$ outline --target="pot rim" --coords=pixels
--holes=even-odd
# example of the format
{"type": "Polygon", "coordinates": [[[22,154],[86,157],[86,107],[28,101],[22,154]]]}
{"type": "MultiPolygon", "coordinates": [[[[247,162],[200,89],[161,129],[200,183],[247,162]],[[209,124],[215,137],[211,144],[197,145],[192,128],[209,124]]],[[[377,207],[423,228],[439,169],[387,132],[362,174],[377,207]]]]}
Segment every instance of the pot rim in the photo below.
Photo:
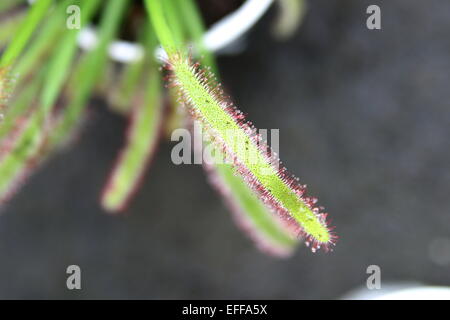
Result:
{"type": "MultiPolygon", "coordinates": [[[[212,52],[218,52],[231,44],[242,36],[255,25],[269,8],[274,0],[246,0],[239,8],[212,25],[205,33],[203,37],[203,43],[205,48],[212,52]]],[[[132,63],[138,61],[143,58],[144,50],[142,46],[138,43],[121,40],[116,40],[110,44],[109,51],[109,55],[112,60],[123,63],[132,63]]],[[[80,32],[78,39],[78,44],[81,49],[88,51],[94,49],[98,41],[96,29],[91,26],[86,26],[80,32]]],[[[158,58],[165,58],[166,54],[162,48],[158,48],[155,53],[158,58]]],[[[28,4],[32,4],[35,0],[28,0],[28,4]]]]}

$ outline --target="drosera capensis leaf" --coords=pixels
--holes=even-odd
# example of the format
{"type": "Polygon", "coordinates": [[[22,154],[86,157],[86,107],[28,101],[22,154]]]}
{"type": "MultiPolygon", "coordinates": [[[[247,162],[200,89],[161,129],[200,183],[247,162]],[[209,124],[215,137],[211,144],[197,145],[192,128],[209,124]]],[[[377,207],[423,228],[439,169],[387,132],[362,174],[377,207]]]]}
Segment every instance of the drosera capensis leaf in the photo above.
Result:
{"type": "Polygon", "coordinates": [[[102,72],[105,69],[108,57],[108,47],[114,38],[116,34],[126,8],[128,4],[128,0],[116,0],[108,5],[102,15],[99,30],[99,42],[95,49],[82,56],[76,67],[67,87],[68,95],[70,99],[68,105],[60,115],[50,138],[50,145],[56,145],[65,142],[67,138],[74,130],[82,117],[88,101],[89,97],[93,93],[96,83],[102,72]]]}
{"type": "Polygon", "coordinates": [[[315,206],[317,199],[305,196],[306,188],[298,183],[298,180],[287,173],[285,168],[280,169],[279,160],[273,153],[269,156],[267,152],[268,148],[266,144],[262,142],[260,136],[254,134],[254,127],[245,120],[243,114],[232,105],[224,95],[219,85],[215,83],[214,77],[206,71],[200,69],[199,64],[193,64],[184,53],[170,54],[167,68],[173,73],[170,81],[172,86],[178,88],[182,100],[195,119],[200,121],[211,136],[214,144],[233,160],[237,172],[244,177],[249,186],[257,192],[267,205],[275,209],[281,216],[298,224],[299,235],[306,238],[305,244],[311,244],[313,252],[323,245],[327,250],[330,244],[334,244],[335,238],[327,226],[325,214],[319,212],[319,208],[315,206]]]}
{"type": "MultiPolygon", "coordinates": [[[[31,99],[32,95],[37,96],[38,90],[38,82],[33,80],[37,75],[36,66],[54,44],[56,37],[65,31],[57,26],[64,24],[65,14],[66,7],[74,0],[66,0],[61,2],[56,6],[50,10],[49,17],[42,24],[42,26],[35,37],[31,41],[26,50],[15,63],[14,66],[6,69],[10,70],[9,75],[14,77],[16,89],[18,103],[9,104],[5,111],[5,118],[0,128],[0,139],[7,133],[10,126],[14,119],[18,118],[32,106],[31,99]]],[[[45,65],[39,73],[41,74],[46,71],[45,65]]],[[[39,77],[41,83],[45,78],[39,77]]]]}
{"type": "MultiPolygon", "coordinates": [[[[48,76],[46,77],[41,96],[42,109],[45,110],[51,108],[58,96],[66,80],[69,75],[69,71],[77,50],[77,40],[80,29],[67,29],[62,39],[56,48],[55,53],[51,58],[51,60],[48,65],[48,76]]],[[[90,0],[82,3],[81,9],[83,13],[81,16],[81,27],[85,26],[90,19],[94,14],[98,8],[101,2],[100,0],[90,0]]]]}
{"type": "Polygon", "coordinates": [[[13,89],[14,89],[15,85],[15,78],[12,77],[9,68],[0,68],[0,124],[2,123],[1,122],[4,118],[4,113],[6,109],[6,106],[11,97],[13,89]]]}
{"type": "Polygon", "coordinates": [[[217,72],[217,68],[215,60],[214,55],[206,49],[203,43],[203,36],[205,32],[206,28],[201,17],[199,9],[196,3],[192,0],[171,0],[175,1],[180,12],[179,14],[183,22],[189,36],[195,43],[197,52],[202,58],[203,64],[211,67],[212,71],[218,76],[217,72]]]}
{"type": "MultiPolygon", "coordinates": [[[[174,0],[162,1],[164,11],[165,11],[168,24],[171,28],[171,31],[178,46],[184,46],[187,44],[188,34],[187,30],[190,29],[182,18],[183,13],[179,9],[179,4],[174,0]]],[[[178,108],[178,101],[177,103],[178,96],[177,92],[172,88],[168,88],[169,109],[165,127],[165,137],[171,137],[173,131],[181,127],[186,127],[188,123],[185,110],[178,108]]],[[[157,41],[155,37],[155,48],[157,44],[157,41]]]]}
{"type": "MultiPolygon", "coordinates": [[[[230,164],[219,164],[212,162],[204,161],[203,166],[208,177],[209,182],[221,196],[224,202],[231,212],[235,222],[240,229],[252,240],[257,248],[266,253],[277,257],[284,258],[290,256],[299,243],[299,239],[295,235],[278,215],[267,207],[262,202],[248,186],[241,176],[237,175],[230,164]]],[[[217,75],[218,69],[213,56],[203,45],[203,36],[205,29],[196,4],[191,0],[173,0],[177,2],[180,14],[183,18],[183,26],[188,32],[188,37],[195,41],[197,51],[202,58],[203,64],[211,68],[212,72],[217,75]]],[[[186,110],[177,107],[176,111],[186,117],[186,110]]],[[[211,149],[219,158],[223,158],[219,150],[217,149],[211,149]]],[[[206,149],[214,146],[208,142],[206,149]]],[[[195,152],[204,152],[204,150],[195,150],[195,152]]],[[[171,94],[176,89],[171,89],[171,94]]],[[[169,24],[171,23],[169,16],[168,18],[169,24]]],[[[202,139],[202,137],[197,137],[197,139],[202,139]]],[[[184,123],[189,122],[185,120],[184,123]]]]}
{"type": "MultiPolygon", "coordinates": [[[[29,117],[23,119],[24,123],[18,132],[18,136],[13,139],[14,144],[2,158],[0,162],[0,203],[7,200],[20,183],[44,158],[55,145],[49,143],[49,136],[54,134],[55,123],[55,119],[51,113],[67,73],[62,74],[48,80],[48,77],[58,72],[57,62],[69,66],[77,46],[70,45],[70,41],[76,41],[76,34],[65,38],[61,44],[69,44],[69,46],[61,48],[52,55],[53,60],[46,69],[46,81],[44,81],[39,102],[29,117]]],[[[85,2],[85,18],[84,23],[92,15],[95,10],[95,4],[100,2],[96,0],[91,2],[85,2]]]]}
{"type": "Polygon", "coordinates": [[[152,68],[154,69],[147,72],[148,76],[145,90],[139,90],[138,95],[131,112],[129,126],[126,139],[126,145],[120,153],[112,172],[104,189],[101,200],[103,208],[110,212],[118,212],[123,211],[131,198],[134,194],[155,152],[161,132],[161,127],[163,115],[161,93],[161,85],[160,76],[157,68],[152,68]]]}
{"type": "Polygon", "coordinates": [[[144,48],[148,48],[144,55],[146,57],[122,66],[122,69],[115,83],[111,85],[114,88],[108,92],[108,102],[113,110],[126,115],[130,110],[131,101],[137,87],[138,87],[144,72],[146,61],[150,61],[155,64],[153,55],[157,44],[156,37],[153,32],[146,31],[150,28],[146,26],[139,36],[140,42],[144,42],[144,48]]]}
{"type": "Polygon", "coordinates": [[[32,4],[26,18],[23,20],[18,32],[13,39],[13,40],[9,45],[6,50],[2,55],[0,59],[0,67],[10,66],[21,53],[25,47],[34,31],[38,25],[42,20],[53,2],[53,0],[39,0],[32,4]]]}
{"type": "Polygon", "coordinates": [[[21,183],[31,172],[39,161],[40,155],[45,142],[42,138],[48,132],[49,127],[38,126],[36,122],[29,118],[22,116],[16,119],[14,130],[10,131],[7,136],[2,138],[2,143],[1,150],[4,150],[1,155],[0,162],[0,204],[9,199],[11,195],[15,192],[21,183]]]}
{"type": "Polygon", "coordinates": [[[0,123],[0,141],[4,138],[14,126],[17,119],[19,119],[21,115],[24,115],[27,110],[30,110],[34,100],[36,96],[42,80],[42,72],[41,70],[40,75],[36,75],[33,80],[28,83],[22,88],[16,89],[22,94],[11,97],[11,99],[8,99],[7,107],[4,107],[4,113],[2,121],[0,123]]]}
{"type": "Polygon", "coordinates": [[[2,174],[0,178],[0,202],[7,200],[14,192],[25,178],[30,174],[37,161],[38,156],[34,153],[39,151],[39,145],[43,143],[36,140],[47,130],[41,130],[39,125],[33,123],[36,119],[36,105],[35,101],[38,94],[38,90],[42,88],[43,74],[48,70],[45,66],[37,73],[34,67],[55,38],[50,35],[58,34],[54,30],[58,31],[56,22],[62,23],[64,19],[65,6],[71,1],[67,0],[59,4],[51,12],[51,16],[43,23],[43,27],[22,56],[11,69],[10,74],[14,75],[17,88],[5,111],[4,118],[0,126],[0,170],[2,174]]]}
{"type": "Polygon", "coordinates": [[[41,163],[44,147],[46,142],[45,138],[51,127],[51,123],[46,123],[42,126],[37,120],[37,105],[35,101],[35,95],[42,85],[42,77],[36,76],[23,92],[12,104],[13,108],[7,115],[4,122],[5,127],[0,128],[1,135],[0,144],[0,205],[9,199],[18,189],[23,182],[32,172],[35,167],[41,163]]]}
{"type": "MultiPolygon", "coordinates": [[[[77,32],[72,30],[72,32],[60,42],[51,58],[49,65],[45,69],[46,74],[43,83],[40,98],[37,102],[36,108],[32,111],[28,117],[21,117],[23,124],[20,125],[13,138],[7,139],[2,139],[0,148],[9,151],[4,153],[0,163],[0,202],[7,199],[11,195],[12,191],[17,189],[18,181],[22,181],[41,160],[47,140],[47,136],[54,123],[51,112],[67,75],[68,68],[75,54],[76,48],[76,40],[77,32]],[[60,67],[67,71],[61,73],[60,67]],[[4,147],[7,143],[8,148],[4,147]]],[[[85,23],[95,10],[95,3],[99,4],[99,0],[86,2],[89,5],[83,6],[85,13],[85,20],[81,20],[85,23]]]]}
{"type": "Polygon", "coordinates": [[[116,77],[116,79],[111,80],[111,86],[107,92],[107,96],[108,104],[112,110],[120,114],[124,114],[125,115],[129,113],[131,109],[130,100],[131,102],[134,92],[135,94],[135,89],[138,85],[142,77],[144,63],[143,59],[132,63],[127,64],[119,71],[115,71],[119,73],[116,77]]]}
{"type": "Polygon", "coordinates": [[[176,38],[173,34],[173,32],[170,27],[166,20],[164,13],[162,1],[158,0],[145,0],[146,9],[149,14],[152,24],[159,41],[164,49],[168,55],[174,54],[178,51],[177,48],[180,48],[181,44],[176,42],[176,38]]]}
{"type": "MultiPolygon", "coordinates": [[[[68,75],[68,70],[76,52],[76,39],[78,34],[77,30],[66,30],[67,34],[59,44],[58,44],[54,53],[50,58],[50,62],[44,69],[46,76],[40,80],[43,82],[40,99],[41,105],[40,107],[30,120],[35,121],[41,120],[47,116],[54,104],[68,75]]],[[[92,17],[99,4],[99,0],[88,1],[86,6],[83,6],[84,13],[82,21],[83,26],[91,16],[92,17]]],[[[64,4],[70,3],[73,1],[65,1],[64,4]]],[[[60,6],[58,9],[62,9],[60,6]]]]}
{"type": "Polygon", "coordinates": [[[5,20],[7,21],[3,20],[0,22],[0,46],[2,47],[10,41],[18,27],[22,22],[24,16],[23,12],[17,12],[19,13],[15,13],[12,17],[9,17],[5,20]]]}
{"type": "MultiPolygon", "coordinates": [[[[20,120],[21,123],[15,131],[13,136],[1,141],[1,148],[8,151],[4,156],[0,162],[1,183],[3,187],[0,191],[0,200],[5,192],[11,193],[7,185],[16,185],[16,180],[23,176],[24,168],[29,173],[31,166],[25,164],[31,162],[36,163],[42,154],[41,147],[45,142],[50,126],[47,122],[52,120],[51,110],[55,103],[66,76],[71,61],[75,53],[76,47],[72,42],[76,41],[77,32],[72,32],[61,42],[52,56],[54,58],[50,64],[44,68],[45,77],[40,79],[43,83],[41,87],[41,101],[28,104],[36,106],[25,116],[20,116],[24,105],[20,104],[18,109],[14,110],[13,115],[20,120]]],[[[95,8],[93,5],[99,1],[97,0],[90,2],[83,2],[90,4],[82,7],[85,9],[85,19],[88,19],[93,13],[95,8]]]]}
{"type": "Polygon", "coordinates": [[[43,125],[36,121],[37,108],[34,98],[38,89],[42,86],[42,77],[37,76],[25,89],[22,95],[18,97],[13,103],[14,108],[12,113],[7,116],[5,123],[5,129],[1,128],[2,133],[0,149],[0,205],[7,201],[19,188],[25,180],[45,158],[48,132],[51,131],[52,123],[48,122],[43,125]]]}
{"type": "Polygon", "coordinates": [[[277,2],[279,9],[278,15],[274,24],[272,28],[272,31],[277,38],[281,40],[287,39],[292,36],[302,22],[304,17],[307,10],[307,4],[305,0],[277,0],[277,2]]]}
{"type": "Polygon", "coordinates": [[[1,1],[0,4],[0,12],[6,11],[11,9],[18,5],[25,3],[26,0],[9,0],[7,1],[1,1]]]}
{"type": "Polygon", "coordinates": [[[282,219],[268,209],[235,171],[231,165],[227,164],[216,164],[205,162],[203,164],[207,173],[209,181],[222,196],[227,206],[232,213],[235,221],[239,228],[252,239],[257,247],[262,251],[270,255],[282,258],[288,257],[292,254],[299,243],[295,233],[289,231],[289,228],[282,219]]]}
{"type": "Polygon", "coordinates": [[[182,25],[178,10],[174,0],[164,0],[162,3],[164,12],[166,13],[167,19],[169,21],[169,25],[171,29],[174,39],[178,46],[184,45],[185,34],[185,30],[182,25]]]}
{"type": "Polygon", "coordinates": [[[265,203],[279,214],[282,218],[296,226],[298,235],[305,239],[305,244],[312,247],[313,252],[322,247],[327,250],[335,243],[336,237],[330,230],[326,221],[327,214],[321,212],[320,208],[315,206],[318,199],[306,196],[306,187],[300,184],[296,178],[287,173],[286,169],[280,166],[279,159],[272,153],[268,155],[268,146],[262,142],[260,136],[254,134],[254,127],[246,121],[244,115],[232,104],[228,100],[212,74],[192,61],[182,48],[177,47],[166,20],[160,1],[145,0],[156,33],[162,45],[168,56],[166,67],[171,73],[170,86],[178,88],[181,100],[195,119],[199,120],[210,136],[216,147],[223,151],[225,156],[233,161],[236,171],[265,203]]]}

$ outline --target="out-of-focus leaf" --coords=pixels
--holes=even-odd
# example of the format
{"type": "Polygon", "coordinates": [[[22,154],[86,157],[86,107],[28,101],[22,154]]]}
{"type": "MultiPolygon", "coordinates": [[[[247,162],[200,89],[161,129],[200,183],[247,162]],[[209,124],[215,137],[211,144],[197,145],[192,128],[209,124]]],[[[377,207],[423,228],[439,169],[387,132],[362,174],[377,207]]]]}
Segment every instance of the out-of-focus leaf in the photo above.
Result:
{"type": "Polygon", "coordinates": [[[152,64],[155,63],[154,51],[157,45],[156,38],[153,32],[148,32],[149,28],[147,25],[139,36],[140,42],[145,43],[146,52],[143,59],[124,65],[117,80],[110,89],[108,95],[108,101],[112,109],[120,113],[124,114],[130,111],[132,97],[135,93],[136,89],[139,85],[139,83],[142,79],[146,65],[146,61],[152,64]]]}
{"type": "Polygon", "coordinates": [[[275,22],[273,26],[273,33],[278,39],[283,40],[291,37],[298,28],[302,22],[307,9],[306,0],[278,0],[277,2],[279,5],[279,12],[275,22]]]}
{"type": "Polygon", "coordinates": [[[51,10],[42,25],[37,31],[37,35],[31,40],[25,51],[16,62],[13,68],[12,73],[17,75],[19,83],[26,81],[29,75],[34,72],[39,62],[41,63],[49,49],[55,46],[59,42],[57,41],[66,30],[67,29],[59,27],[63,25],[66,17],[65,13],[66,7],[74,0],[66,0],[57,4],[55,8],[51,10]]]}
{"type": "Polygon", "coordinates": [[[143,90],[142,85],[138,90],[137,95],[130,117],[130,123],[126,140],[126,144],[119,156],[102,195],[102,204],[104,208],[110,212],[117,212],[123,210],[138,186],[143,176],[151,158],[153,157],[160,133],[163,113],[162,108],[160,74],[154,67],[153,70],[147,71],[148,79],[143,90]],[[144,91],[144,97],[141,96],[144,91]]]}
{"type": "Polygon", "coordinates": [[[196,3],[192,0],[171,0],[176,3],[179,10],[179,14],[183,22],[189,36],[195,43],[197,51],[197,53],[203,56],[203,60],[204,65],[210,66],[213,72],[218,76],[216,63],[214,55],[206,49],[203,43],[203,36],[206,29],[202,18],[199,10],[196,3]]]}
{"type": "Polygon", "coordinates": [[[16,120],[16,128],[8,133],[9,134],[2,139],[1,144],[2,155],[0,159],[0,204],[8,199],[17,188],[19,184],[35,165],[39,157],[41,148],[43,147],[44,141],[42,138],[48,131],[49,127],[43,127],[31,118],[21,117],[16,120]]]}
{"type": "Polygon", "coordinates": [[[147,25],[141,37],[146,49],[144,60],[130,67],[132,72],[130,78],[125,87],[130,94],[134,87],[133,97],[129,101],[132,105],[129,127],[127,133],[125,145],[119,155],[103,192],[101,201],[104,208],[111,213],[122,211],[131,199],[144,175],[145,171],[154,155],[160,137],[163,118],[162,92],[159,68],[153,57],[154,50],[157,42],[151,28],[147,25]],[[134,68],[138,65],[142,71],[138,73],[134,68]]]}
{"type": "Polygon", "coordinates": [[[268,154],[268,146],[262,142],[260,136],[254,134],[254,128],[237,108],[230,103],[212,74],[193,62],[186,54],[185,49],[177,46],[167,21],[160,1],[146,0],[147,7],[156,33],[160,42],[168,56],[167,68],[171,73],[169,85],[177,88],[181,99],[193,117],[201,122],[216,148],[223,151],[228,159],[232,159],[236,171],[267,206],[276,211],[287,222],[296,227],[299,236],[306,239],[305,244],[311,245],[313,252],[322,247],[327,250],[335,243],[336,237],[328,226],[327,219],[327,214],[321,212],[321,207],[316,207],[317,198],[306,196],[306,186],[299,184],[298,179],[290,175],[285,168],[280,167],[279,159],[272,153],[268,154]]]}
{"type": "MultiPolygon", "coordinates": [[[[55,53],[52,57],[48,65],[48,69],[41,96],[41,101],[43,110],[51,108],[62,88],[69,73],[73,59],[77,50],[77,39],[80,29],[74,29],[72,30],[66,29],[66,32],[58,45],[55,49],[55,53]]],[[[86,24],[95,13],[100,4],[100,0],[91,0],[82,3],[81,27],[85,26],[86,24]]]]}
{"type": "MultiPolygon", "coordinates": [[[[0,140],[7,134],[9,129],[16,118],[22,117],[23,113],[32,107],[37,105],[33,102],[37,99],[38,88],[42,87],[41,84],[46,79],[42,75],[49,69],[44,65],[40,70],[38,75],[35,67],[38,61],[43,58],[45,52],[50,47],[56,36],[61,34],[65,29],[61,32],[58,27],[59,24],[64,22],[65,10],[66,6],[74,0],[66,0],[58,5],[55,9],[51,11],[51,16],[43,24],[42,28],[25,53],[17,62],[9,73],[13,76],[16,83],[17,88],[14,93],[15,98],[13,97],[17,101],[10,103],[5,108],[5,113],[4,120],[0,127],[0,140]],[[35,80],[38,76],[38,81],[35,80]]],[[[31,115],[30,112],[27,117],[31,115]]]]}
{"type": "MultiPolygon", "coordinates": [[[[12,140],[11,146],[0,160],[0,201],[6,200],[16,188],[20,181],[29,173],[31,169],[41,162],[43,154],[45,154],[55,146],[50,144],[48,139],[50,132],[54,135],[54,120],[50,113],[67,75],[76,47],[76,37],[77,31],[73,30],[67,31],[72,33],[66,37],[60,43],[56,52],[52,55],[52,59],[46,72],[46,77],[41,94],[41,98],[40,103],[29,117],[24,119],[24,125],[20,126],[17,137],[12,140]],[[58,66],[65,68],[58,73],[58,66]]],[[[81,22],[84,23],[90,18],[99,2],[99,0],[84,3],[85,18],[81,22]]],[[[124,8],[120,5],[126,2],[125,1],[117,1],[114,5],[108,6],[119,10],[124,8]]],[[[8,143],[8,139],[3,139],[2,143],[8,143]]],[[[111,19],[116,22],[118,21],[108,16],[108,20],[111,19]]],[[[109,26],[112,24],[109,22],[105,24],[109,26]]]]}
{"type": "MultiPolygon", "coordinates": [[[[36,126],[30,125],[29,128],[37,128],[43,123],[38,123],[46,118],[51,111],[52,108],[68,75],[69,69],[77,48],[76,45],[76,39],[78,34],[78,30],[66,30],[66,35],[58,45],[55,51],[51,57],[48,65],[45,69],[45,77],[43,80],[40,103],[40,108],[35,111],[30,117],[29,122],[36,122],[36,126]]],[[[99,0],[91,0],[83,5],[84,16],[83,14],[82,25],[83,25],[91,18],[100,2],[99,0]]],[[[36,136],[43,135],[38,130],[32,134],[36,136]]],[[[0,171],[1,169],[1,162],[0,164],[0,171]]]]}
{"type": "Polygon", "coordinates": [[[35,81],[34,77],[37,77],[36,66],[39,60],[43,58],[44,54],[52,45],[57,35],[62,33],[57,25],[64,22],[65,7],[73,0],[66,0],[58,5],[55,9],[50,12],[51,16],[43,24],[42,29],[38,31],[37,37],[31,41],[31,44],[13,67],[9,68],[9,76],[13,78],[15,82],[16,90],[14,90],[13,99],[15,95],[17,102],[13,103],[8,103],[4,108],[4,120],[1,124],[0,129],[0,141],[8,132],[16,118],[21,118],[24,112],[31,108],[38,92],[38,84],[44,80],[42,76],[47,70],[46,66],[41,67],[39,73],[39,81],[35,81]]]}
{"type": "Polygon", "coordinates": [[[180,46],[184,45],[184,40],[185,30],[182,25],[181,20],[178,15],[177,3],[175,3],[175,0],[162,0],[163,9],[169,22],[169,26],[172,30],[174,37],[175,42],[180,46]]]}
{"type": "Polygon", "coordinates": [[[108,57],[108,46],[114,38],[116,34],[127,5],[129,0],[117,0],[108,4],[102,15],[99,31],[99,42],[94,50],[89,52],[84,55],[78,64],[68,87],[68,94],[70,102],[61,114],[57,124],[51,136],[51,145],[58,144],[65,140],[66,138],[80,120],[82,116],[88,100],[95,87],[97,81],[100,77],[106,65],[108,57]]]}
{"type": "Polygon", "coordinates": [[[20,94],[13,98],[11,100],[8,104],[8,108],[6,108],[5,113],[3,119],[0,123],[0,141],[4,140],[3,139],[14,126],[16,121],[26,110],[30,110],[37,95],[42,79],[42,77],[35,76],[37,77],[32,81],[25,87],[19,89],[20,94]]]}
{"type": "Polygon", "coordinates": [[[108,102],[112,109],[117,112],[121,114],[127,114],[131,109],[131,104],[130,102],[135,94],[135,90],[142,78],[144,63],[143,59],[142,60],[128,64],[126,64],[120,72],[115,83],[113,83],[107,93],[108,97],[108,102]]]}
{"type": "MultiPolygon", "coordinates": [[[[234,173],[234,169],[229,165],[204,162],[204,167],[211,183],[222,196],[229,209],[232,213],[238,226],[255,242],[255,245],[263,251],[272,255],[283,257],[290,255],[298,244],[298,240],[295,235],[281,220],[275,213],[268,209],[247,185],[242,178],[234,173]]],[[[183,18],[184,23],[183,27],[188,30],[189,37],[195,40],[200,53],[205,57],[204,63],[213,70],[217,70],[213,55],[205,50],[202,44],[204,29],[203,23],[195,3],[191,0],[176,0],[183,18]]],[[[174,112],[174,125],[181,124],[178,113],[174,112]]],[[[186,112],[182,108],[183,113],[186,117],[186,112]]],[[[219,153],[218,148],[213,151],[219,153]]],[[[196,152],[201,152],[204,150],[196,150],[196,152]]],[[[168,18],[169,24],[171,23],[169,16],[168,18]]]]}
{"type": "Polygon", "coordinates": [[[19,12],[8,18],[0,23],[0,47],[3,47],[6,43],[10,41],[18,27],[22,22],[24,16],[22,12],[19,12]]]}

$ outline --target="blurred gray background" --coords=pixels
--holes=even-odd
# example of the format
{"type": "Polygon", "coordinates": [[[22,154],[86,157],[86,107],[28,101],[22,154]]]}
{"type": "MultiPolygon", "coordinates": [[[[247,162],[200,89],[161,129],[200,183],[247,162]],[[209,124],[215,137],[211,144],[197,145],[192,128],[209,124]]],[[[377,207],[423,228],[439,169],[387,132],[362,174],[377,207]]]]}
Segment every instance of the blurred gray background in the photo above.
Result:
{"type": "Polygon", "coordinates": [[[301,29],[286,43],[275,42],[270,35],[270,26],[276,13],[273,8],[250,34],[247,50],[239,56],[223,57],[219,60],[224,83],[238,105],[259,128],[280,128],[281,157],[289,170],[299,176],[330,214],[340,239],[333,253],[313,253],[303,246],[287,261],[262,255],[235,226],[221,200],[207,183],[201,166],[174,166],[170,160],[170,144],[164,141],[142,187],[124,217],[111,217],[102,212],[98,203],[100,191],[123,140],[126,121],[108,111],[101,99],[92,100],[90,116],[78,143],[53,158],[34,175],[14,199],[3,208],[0,220],[0,298],[131,299],[249,298],[268,299],[338,298],[349,290],[365,285],[367,265],[375,264],[381,267],[383,284],[393,281],[417,281],[437,285],[450,285],[450,147],[450,2],[446,0],[393,0],[385,1],[337,0],[309,0],[310,9],[301,29]],[[382,9],[382,31],[369,31],[365,25],[368,4],[379,4],[382,9]],[[66,290],[66,266],[76,264],[82,268],[82,291],[66,290]]]}

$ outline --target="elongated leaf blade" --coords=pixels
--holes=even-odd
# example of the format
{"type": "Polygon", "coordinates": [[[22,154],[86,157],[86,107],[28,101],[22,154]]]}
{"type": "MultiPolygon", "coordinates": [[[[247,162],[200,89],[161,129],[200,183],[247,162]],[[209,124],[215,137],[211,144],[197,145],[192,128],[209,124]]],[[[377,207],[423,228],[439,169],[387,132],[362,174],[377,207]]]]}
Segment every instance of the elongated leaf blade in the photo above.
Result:
{"type": "Polygon", "coordinates": [[[14,61],[21,53],[24,48],[38,25],[44,17],[53,1],[51,0],[38,0],[32,5],[30,10],[25,20],[24,19],[18,32],[15,36],[12,42],[8,47],[1,57],[0,62],[0,67],[10,66],[14,61]]]}
{"type": "Polygon", "coordinates": [[[132,110],[130,124],[126,140],[126,144],[119,156],[102,195],[102,205],[108,212],[118,212],[124,209],[137,188],[151,159],[153,156],[159,139],[163,114],[161,96],[161,82],[159,79],[159,73],[155,69],[150,72],[148,83],[147,93],[144,98],[137,101],[132,110]]]}
{"type": "Polygon", "coordinates": [[[242,231],[250,237],[261,251],[279,257],[287,257],[291,255],[299,242],[294,232],[273,212],[267,208],[247,185],[241,177],[236,173],[231,165],[223,164],[210,164],[205,161],[204,166],[209,177],[210,182],[223,197],[226,204],[232,213],[235,221],[242,231]]]}

